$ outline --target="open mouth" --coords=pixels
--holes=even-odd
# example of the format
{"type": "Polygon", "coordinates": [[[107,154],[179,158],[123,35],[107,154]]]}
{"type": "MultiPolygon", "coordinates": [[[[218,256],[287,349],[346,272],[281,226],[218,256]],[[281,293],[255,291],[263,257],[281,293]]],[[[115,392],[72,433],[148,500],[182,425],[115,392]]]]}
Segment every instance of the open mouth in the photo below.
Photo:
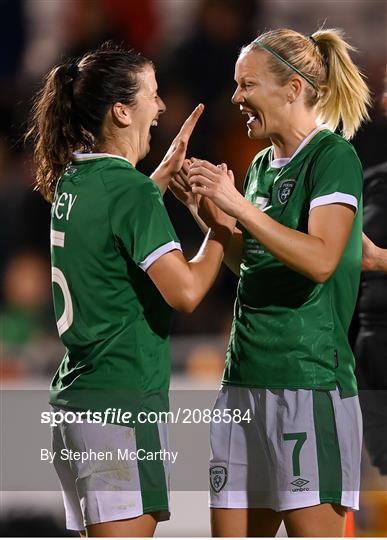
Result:
{"type": "Polygon", "coordinates": [[[255,123],[258,122],[260,122],[260,119],[258,115],[249,113],[249,118],[247,122],[247,125],[250,126],[255,123]]]}
{"type": "Polygon", "coordinates": [[[148,136],[150,140],[151,136],[151,132],[150,134],[151,128],[159,126],[158,125],[158,118],[155,118],[151,123],[149,130],[148,136]]]}
{"type": "Polygon", "coordinates": [[[259,114],[256,112],[249,111],[245,109],[241,109],[242,115],[248,115],[247,126],[252,127],[255,123],[259,122],[258,123],[262,124],[261,118],[259,114]]]}

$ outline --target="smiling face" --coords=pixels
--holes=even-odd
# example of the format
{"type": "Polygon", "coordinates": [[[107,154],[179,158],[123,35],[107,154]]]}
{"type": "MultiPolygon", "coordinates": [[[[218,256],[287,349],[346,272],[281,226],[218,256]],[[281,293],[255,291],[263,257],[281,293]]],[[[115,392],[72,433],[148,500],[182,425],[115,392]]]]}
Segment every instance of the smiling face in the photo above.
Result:
{"type": "Polygon", "coordinates": [[[285,86],[279,86],[274,76],[270,71],[267,65],[267,53],[260,51],[249,51],[241,55],[237,61],[235,69],[235,80],[237,84],[237,88],[232,98],[233,103],[239,105],[241,112],[249,117],[247,123],[249,137],[253,139],[267,138],[282,132],[284,128],[284,118],[287,114],[289,104],[288,95],[289,87],[285,86]]]}
{"type": "Polygon", "coordinates": [[[148,65],[138,74],[139,90],[136,96],[136,103],[131,109],[131,143],[136,151],[138,156],[138,160],[143,159],[148,153],[150,149],[150,138],[151,140],[150,130],[152,126],[157,126],[159,115],[166,111],[166,106],[157,93],[158,88],[153,67],[148,65]]]}

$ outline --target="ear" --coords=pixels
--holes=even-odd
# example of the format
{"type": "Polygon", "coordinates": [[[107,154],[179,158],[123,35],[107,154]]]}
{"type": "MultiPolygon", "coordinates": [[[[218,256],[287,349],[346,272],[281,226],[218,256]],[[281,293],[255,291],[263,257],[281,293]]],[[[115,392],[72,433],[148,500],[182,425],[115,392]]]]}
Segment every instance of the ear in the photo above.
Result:
{"type": "Polygon", "coordinates": [[[303,84],[300,77],[296,76],[293,76],[288,83],[288,90],[287,97],[289,102],[292,103],[297,100],[301,93],[303,88],[303,84]]]}
{"type": "Polygon", "coordinates": [[[118,124],[119,126],[124,127],[131,125],[132,121],[132,112],[131,108],[127,105],[120,102],[116,102],[118,103],[113,104],[111,110],[112,118],[114,123],[118,124]]]}

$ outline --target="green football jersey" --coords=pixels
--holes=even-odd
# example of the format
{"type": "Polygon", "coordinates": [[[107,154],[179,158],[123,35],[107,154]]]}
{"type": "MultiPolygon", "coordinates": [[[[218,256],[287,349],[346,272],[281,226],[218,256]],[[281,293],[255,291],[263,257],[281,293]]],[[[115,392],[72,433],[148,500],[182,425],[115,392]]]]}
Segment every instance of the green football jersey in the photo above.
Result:
{"type": "Polygon", "coordinates": [[[125,158],[103,154],[74,154],[74,159],[58,183],[52,208],[51,236],[53,296],[59,334],[67,350],[52,382],[50,404],[80,410],[99,410],[109,407],[119,407],[133,411],[165,407],[170,375],[169,333],[172,311],[148,276],[146,271],[155,260],[171,250],[180,249],[180,244],[164,205],[160,191],[151,179],[137,171],[125,158]]]}
{"type": "Polygon", "coordinates": [[[354,358],[349,345],[347,333],[356,303],[361,269],[362,243],[362,170],[360,162],[351,144],[321,125],[306,138],[292,157],[272,160],[272,147],[265,149],[256,156],[248,171],[245,187],[245,197],[269,216],[286,227],[307,233],[309,213],[316,206],[337,203],[349,204],[357,209],[350,237],[338,266],[332,276],[324,283],[316,283],[284,265],[247,232],[243,229],[244,249],[231,335],[227,353],[223,383],[261,388],[316,389],[333,389],[338,387],[349,396],[356,393],[356,380],[354,374],[354,358]]]}

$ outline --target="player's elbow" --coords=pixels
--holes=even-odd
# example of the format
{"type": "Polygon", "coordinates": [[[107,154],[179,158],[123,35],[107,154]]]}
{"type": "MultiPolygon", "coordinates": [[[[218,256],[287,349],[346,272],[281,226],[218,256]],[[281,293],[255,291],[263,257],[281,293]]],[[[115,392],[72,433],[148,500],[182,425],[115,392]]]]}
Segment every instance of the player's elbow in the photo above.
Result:
{"type": "Polygon", "coordinates": [[[198,305],[200,301],[194,293],[195,292],[188,287],[179,285],[181,286],[177,287],[175,293],[168,298],[167,301],[170,306],[177,311],[180,312],[189,314],[193,312],[198,305]]]}
{"type": "Polygon", "coordinates": [[[336,268],[337,264],[331,261],[326,261],[325,263],[317,265],[319,266],[314,268],[310,274],[310,278],[315,282],[319,284],[325,283],[331,277],[334,272],[336,268]]]}
{"type": "Polygon", "coordinates": [[[181,303],[180,305],[175,308],[178,312],[187,314],[191,314],[195,309],[196,307],[197,306],[191,303],[181,303]]]}
{"type": "Polygon", "coordinates": [[[181,290],[178,301],[176,303],[175,309],[180,312],[190,314],[195,310],[199,303],[199,299],[194,295],[192,291],[185,289],[187,290],[181,290]]]}
{"type": "Polygon", "coordinates": [[[329,279],[330,275],[330,274],[322,272],[315,272],[311,277],[312,281],[313,281],[318,284],[322,284],[324,283],[329,279]]]}

